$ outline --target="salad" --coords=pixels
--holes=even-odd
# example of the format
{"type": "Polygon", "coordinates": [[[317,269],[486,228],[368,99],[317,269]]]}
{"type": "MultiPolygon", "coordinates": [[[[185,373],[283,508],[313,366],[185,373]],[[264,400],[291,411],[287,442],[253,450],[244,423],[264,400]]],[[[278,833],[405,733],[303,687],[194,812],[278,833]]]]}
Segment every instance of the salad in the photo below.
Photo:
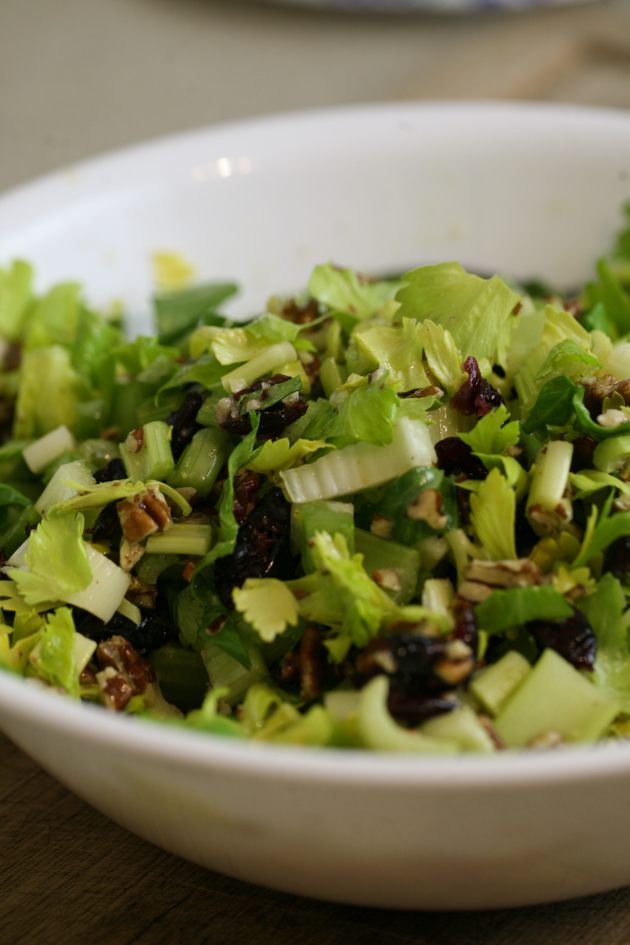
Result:
{"type": "Polygon", "coordinates": [[[41,295],[34,293],[31,266],[19,260],[0,271],[0,550],[0,668],[104,707],[230,737],[296,744],[426,753],[490,752],[628,737],[630,723],[630,225],[585,287],[567,297],[548,286],[481,277],[453,262],[421,267],[399,278],[374,279],[328,264],[317,265],[302,295],[271,299],[261,316],[235,324],[218,312],[237,286],[215,283],[159,292],[155,298],[155,336],[127,340],[119,312],[99,314],[86,305],[78,284],[60,284],[41,295]]]}

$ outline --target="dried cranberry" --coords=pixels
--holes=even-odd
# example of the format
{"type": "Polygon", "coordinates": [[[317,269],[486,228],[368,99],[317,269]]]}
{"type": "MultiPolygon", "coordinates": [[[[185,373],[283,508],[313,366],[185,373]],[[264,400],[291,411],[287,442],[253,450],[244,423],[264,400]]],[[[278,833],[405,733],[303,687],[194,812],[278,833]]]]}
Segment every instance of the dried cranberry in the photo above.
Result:
{"type": "Polygon", "coordinates": [[[457,598],[454,607],[456,623],[452,634],[454,639],[460,640],[469,646],[473,653],[477,653],[477,622],[474,608],[470,602],[466,601],[461,598],[457,598]]]}
{"type": "Polygon", "coordinates": [[[598,442],[587,436],[577,437],[573,442],[573,453],[572,457],[571,468],[574,472],[578,472],[585,468],[592,468],[593,462],[593,455],[598,442]]]}
{"type": "Polygon", "coordinates": [[[290,506],[279,488],[273,488],[267,492],[239,529],[234,552],[216,561],[214,570],[217,593],[226,607],[233,607],[232,593],[233,587],[240,587],[247,578],[275,577],[287,579],[293,576],[294,566],[290,551],[290,506]]]}
{"type": "Polygon", "coordinates": [[[179,409],[171,413],[167,418],[167,423],[172,426],[171,446],[173,457],[177,460],[194,435],[201,427],[196,421],[197,414],[207,396],[204,391],[192,390],[187,393],[183,402],[179,409]]]}
{"type": "Polygon", "coordinates": [[[138,626],[133,622],[119,613],[115,613],[111,620],[106,623],[85,611],[75,608],[74,613],[75,623],[78,631],[90,639],[98,643],[109,639],[113,636],[124,637],[140,654],[145,655],[177,638],[176,628],[166,619],[153,611],[143,612],[141,622],[138,626]]]}
{"type": "Polygon", "coordinates": [[[260,476],[251,470],[245,470],[236,474],[234,481],[233,506],[233,513],[238,524],[242,524],[255,506],[255,493],[260,485],[260,476]]]}
{"type": "Polygon", "coordinates": [[[605,557],[605,569],[611,572],[619,579],[624,580],[630,572],[630,536],[623,536],[612,543],[607,550],[605,557]]]}
{"type": "Polygon", "coordinates": [[[392,679],[390,683],[387,705],[389,713],[397,720],[414,725],[418,725],[432,718],[446,713],[453,710],[457,704],[456,698],[448,694],[430,695],[409,691],[405,685],[396,679],[392,679]]]}
{"type": "Polygon", "coordinates": [[[480,459],[473,454],[471,447],[456,436],[451,436],[443,439],[435,445],[438,463],[438,467],[450,475],[462,473],[469,479],[486,479],[488,471],[480,459]]]}
{"type": "Polygon", "coordinates": [[[126,470],[123,461],[118,458],[113,458],[103,467],[94,473],[94,479],[99,483],[109,482],[127,478],[126,470]]]}
{"type": "Polygon", "coordinates": [[[102,542],[107,543],[119,541],[122,535],[120,521],[115,503],[110,503],[101,510],[91,530],[91,537],[93,542],[100,543],[102,542]]]}
{"type": "Polygon", "coordinates": [[[527,628],[534,637],[539,646],[553,649],[577,669],[593,670],[595,663],[597,643],[595,635],[591,626],[585,617],[581,612],[574,610],[573,615],[563,621],[537,621],[528,623],[527,628]]]}
{"type": "Polygon", "coordinates": [[[306,402],[298,393],[294,393],[282,400],[267,407],[263,407],[271,388],[290,379],[287,375],[278,374],[268,379],[258,381],[251,386],[240,390],[231,398],[232,408],[224,411],[217,417],[220,426],[230,433],[236,435],[244,435],[251,431],[251,424],[248,413],[242,414],[240,405],[243,398],[253,395],[252,400],[258,400],[262,406],[255,411],[259,416],[258,437],[262,439],[272,439],[279,436],[288,426],[304,414],[308,406],[306,402]]]}
{"type": "Polygon", "coordinates": [[[482,417],[504,402],[498,390],[482,377],[476,358],[471,356],[465,359],[463,367],[469,377],[453,396],[451,402],[453,407],[466,415],[474,415],[482,417]]]}

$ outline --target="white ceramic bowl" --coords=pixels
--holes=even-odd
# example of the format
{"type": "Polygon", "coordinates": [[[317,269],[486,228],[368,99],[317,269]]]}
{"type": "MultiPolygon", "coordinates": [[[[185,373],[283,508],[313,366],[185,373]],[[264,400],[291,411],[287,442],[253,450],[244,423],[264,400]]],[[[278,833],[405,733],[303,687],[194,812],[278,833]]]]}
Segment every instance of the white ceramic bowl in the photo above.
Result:
{"type": "MultiPolygon", "coordinates": [[[[335,110],[213,128],[119,153],[55,175],[0,198],[0,261],[20,255],[36,262],[42,286],[61,278],[80,278],[94,302],[123,298],[137,315],[137,328],[146,323],[152,249],[175,249],[197,265],[200,277],[237,277],[248,286],[240,308],[251,312],[270,292],[303,286],[313,263],[328,259],[373,270],[391,270],[423,261],[455,258],[484,269],[546,277],[568,285],[588,278],[596,255],[608,247],[630,189],[630,114],[541,105],[407,105],[335,110]]],[[[618,744],[515,756],[440,758],[388,756],[236,743],[109,715],[4,674],[0,676],[0,727],[41,764],[82,797],[131,830],[180,855],[226,873],[283,890],[340,901],[382,906],[436,908],[492,907],[540,902],[594,892],[630,883],[630,745],[618,744]]]]}

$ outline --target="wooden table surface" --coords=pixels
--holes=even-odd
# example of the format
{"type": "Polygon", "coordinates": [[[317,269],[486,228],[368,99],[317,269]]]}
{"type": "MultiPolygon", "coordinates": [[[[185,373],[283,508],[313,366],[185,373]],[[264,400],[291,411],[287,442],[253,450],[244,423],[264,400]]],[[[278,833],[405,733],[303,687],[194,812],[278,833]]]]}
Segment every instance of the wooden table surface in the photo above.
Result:
{"type": "Polygon", "coordinates": [[[79,800],[0,735],[0,942],[4,945],[500,945],[628,945],[630,941],[630,889],[556,905],[514,910],[458,913],[394,912],[329,904],[268,891],[205,870],[163,852],[117,826],[79,800]]]}
{"type": "MultiPolygon", "coordinates": [[[[630,5],[624,0],[509,15],[464,16],[358,17],[253,4],[244,0],[105,0],[0,0],[0,190],[107,148],[215,121],[274,111],[356,101],[420,98],[496,98],[550,100],[630,107],[630,5]]],[[[398,945],[630,945],[630,889],[556,906],[475,914],[393,913],[325,904],[262,890],[200,869],[156,849],[113,824],[78,800],[0,736],[0,945],[142,945],[204,943],[216,945],[333,945],[337,943],[398,945]]]]}

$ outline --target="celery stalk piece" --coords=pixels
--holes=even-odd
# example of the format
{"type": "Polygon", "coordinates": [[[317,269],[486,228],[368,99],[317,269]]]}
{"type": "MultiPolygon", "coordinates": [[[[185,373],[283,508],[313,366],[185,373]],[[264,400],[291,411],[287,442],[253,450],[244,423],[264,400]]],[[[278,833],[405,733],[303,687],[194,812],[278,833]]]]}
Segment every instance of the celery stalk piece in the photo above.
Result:
{"type": "Polygon", "coordinates": [[[343,384],[345,379],[342,373],[340,366],[333,357],[328,357],[323,361],[321,365],[319,378],[325,393],[326,397],[330,398],[331,394],[339,387],[343,384]]]}
{"type": "Polygon", "coordinates": [[[428,466],[436,463],[436,456],[428,428],[423,422],[402,417],[396,424],[391,444],[383,446],[362,443],[354,444],[332,452],[307,465],[298,468],[281,471],[280,475],[290,500],[295,503],[327,499],[344,496],[382,484],[398,477],[414,467],[428,466]]]}
{"type": "Polygon", "coordinates": [[[590,742],[602,737],[620,710],[619,701],[597,688],[584,676],[553,650],[547,649],[504,705],[494,723],[498,734],[508,747],[524,747],[552,733],[559,735],[563,740],[571,742],[579,741],[590,742]]]}
{"type": "Polygon", "coordinates": [[[317,532],[323,531],[331,535],[342,534],[346,540],[349,552],[353,554],[355,549],[354,508],[351,503],[328,501],[316,501],[293,507],[297,511],[292,518],[301,534],[300,549],[304,571],[308,573],[316,569],[311,550],[310,543],[317,532]]]}
{"type": "Polygon", "coordinates": [[[142,428],[142,438],[137,449],[131,448],[126,441],[120,447],[120,451],[129,479],[145,481],[149,479],[156,479],[162,481],[167,481],[173,471],[175,466],[170,443],[170,428],[164,421],[156,420],[145,424],[142,428]]]}
{"type": "Polygon", "coordinates": [[[396,723],[387,709],[387,699],[389,684],[387,677],[380,675],[371,680],[361,691],[358,704],[357,728],[362,744],[366,747],[374,750],[413,753],[456,753],[459,749],[457,742],[430,737],[416,730],[404,728],[396,723]]]}
{"type": "Polygon", "coordinates": [[[86,543],[86,549],[89,563],[92,573],[92,580],[86,588],[66,597],[67,603],[86,610],[99,618],[106,623],[111,619],[123,600],[130,584],[130,576],[102,554],[86,543]]]}
{"type": "Polygon", "coordinates": [[[199,708],[209,684],[208,674],[198,653],[176,644],[167,644],[151,654],[149,659],[156,673],[160,688],[166,700],[184,710],[199,708]]]}
{"type": "Polygon", "coordinates": [[[456,744],[460,750],[490,753],[494,751],[495,747],[488,733],[471,708],[467,706],[462,707],[431,719],[421,726],[420,732],[425,736],[439,740],[443,739],[456,744]]]}
{"type": "Polygon", "coordinates": [[[541,537],[560,530],[572,519],[572,504],[564,495],[568,485],[573,453],[573,443],[555,440],[548,443],[540,449],[536,457],[526,510],[527,517],[534,531],[541,537]]]}
{"type": "Polygon", "coordinates": [[[33,473],[39,473],[51,462],[61,456],[65,452],[75,448],[75,438],[65,425],[61,425],[33,442],[24,449],[22,454],[26,464],[33,473]]]}
{"type": "Polygon", "coordinates": [[[531,664],[522,654],[515,650],[511,650],[506,653],[495,663],[483,669],[475,676],[470,685],[470,690],[482,705],[484,709],[494,716],[498,714],[508,699],[531,670],[531,664]]]}
{"type": "Polygon", "coordinates": [[[95,486],[95,480],[86,464],[82,461],[77,460],[58,467],[47,485],[35,503],[36,510],[43,516],[54,506],[76,496],[77,492],[75,485],[95,486]]]}
{"type": "Polygon", "coordinates": [[[596,469],[606,473],[615,473],[625,468],[630,461],[630,435],[619,435],[621,436],[611,437],[600,442],[597,446],[593,454],[593,464],[596,469]]]}
{"type": "Polygon", "coordinates": [[[407,604],[413,597],[417,586],[420,563],[420,553],[415,549],[392,540],[380,538],[362,529],[356,529],[354,534],[356,551],[363,555],[363,565],[369,576],[399,604],[407,604]]]}
{"type": "Polygon", "coordinates": [[[122,616],[131,621],[137,626],[142,622],[142,614],[140,608],[124,597],[116,611],[122,615],[122,616]]]}
{"type": "Polygon", "coordinates": [[[227,458],[229,438],[221,429],[209,427],[198,431],[183,451],[174,470],[169,478],[169,484],[178,487],[193,487],[198,494],[205,497],[210,493],[227,458]]]}
{"type": "Polygon", "coordinates": [[[146,554],[175,555],[179,554],[194,557],[200,557],[206,554],[212,546],[213,535],[211,525],[207,524],[183,523],[175,523],[166,530],[149,536],[146,543],[146,554]]]}
{"type": "Polygon", "coordinates": [[[252,685],[263,680],[268,675],[267,669],[258,649],[253,646],[248,646],[247,650],[250,666],[248,668],[218,646],[208,640],[204,645],[201,651],[201,656],[213,688],[226,688],[225,701],[233,705],[239,702],[252,685]]]}
{"type": "Polygon", "coordinates": [[[267,374],[272,372],[285,363],[297,360],[297,354],[294,347],[290,342],[284,341],[269,346],[249,361],[240,365],[232,371],[223,376],[222,383],[225,390],[229,393],[233,394],[252,385],[252,383],[267,374]]]}

